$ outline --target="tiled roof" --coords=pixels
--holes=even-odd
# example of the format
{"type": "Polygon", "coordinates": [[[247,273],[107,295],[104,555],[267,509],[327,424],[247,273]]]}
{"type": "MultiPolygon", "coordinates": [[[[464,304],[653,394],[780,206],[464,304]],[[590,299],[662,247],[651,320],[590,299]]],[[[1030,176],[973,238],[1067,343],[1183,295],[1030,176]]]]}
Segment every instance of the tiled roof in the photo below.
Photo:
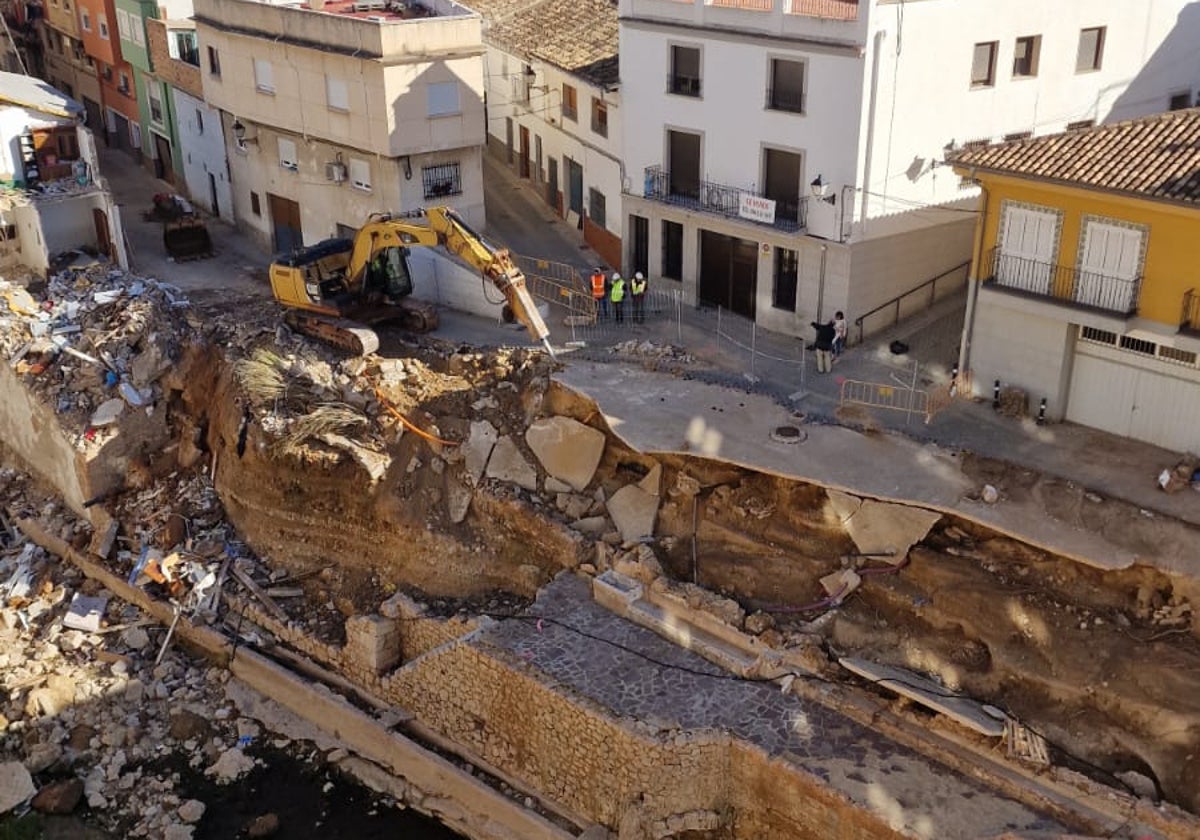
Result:
{"type": "Polygon", "coordinates": [[[482,15],[487,22],[485,40],[514,54],[544,61],[601,86],[614,86],[618,81],[618,14],[615,0],[465,0],[467,6],[482,15]]]}
{"type": "Polygon", "coordinates": [[[1056,181],[1086,187],[1143,196],[1149,198],[1200,205],[1200,107],[1082,130],[962,150],[948,159],[957,167],[972,167],[996,172],[1056,181]]]}

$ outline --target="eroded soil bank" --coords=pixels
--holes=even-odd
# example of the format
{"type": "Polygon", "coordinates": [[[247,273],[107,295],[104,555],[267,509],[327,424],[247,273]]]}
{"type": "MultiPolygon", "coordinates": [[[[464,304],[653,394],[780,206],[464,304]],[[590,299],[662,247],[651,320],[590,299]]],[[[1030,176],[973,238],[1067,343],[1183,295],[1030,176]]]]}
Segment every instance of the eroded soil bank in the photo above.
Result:
{"type": "MultiPolygon", "coordinates": [[[[276,603],[297,629],[332,644],[344,641],[346,619],[377,613],[385,600],[401,590],[448,613],[509,612],[565,568],[595,574],[640,545],[673,577],[736,601],[732,620],[773,648],[803,646],[824,660],[823,673],[852,684],[856,679],[832,666],[838,656],[853,655],[930,674],[946,686],[1005,709],[1048,739],[1054,761],[1199,813],[1200,649],[1192,607],[1197,584],[1144,567],[1106,573],[1042,552],[963,519],[911,509],[912,518],[927,523],[916,541],[890,556],[864,551],[845,514],[858,501],[816,486],[682,454],[656,457],[630,450],[607,428],[595,404],[552,383],[553,365],[540,354],[523,351],[477,352],[429,341],[387,343],[393,355],[347,360],[278,329],[269,312],[240,312],[238,321],[181,316],[160,300],[131,325],[112,304],[97,305],[82,320],[91,355],[139,389],[116,422],[97,423],[97,410],[114,399],[111,383],[78,358],[47,350],[6,384],[33,395],[62,428],[37,446],[59,448],[53,466],[77,465],[68,504],[96,529],[91,549],[125,576],[146,548],[186,553],[217,568],[223,557],[253,557],[269,580],[296,590],[276,603]],[[844,601],[831,600],[820,578],[850,568],[862,582],[844,601]]],[[[1152,545],[1156,532],[1141,513],[1066,486],[1046,503],[1101,528],[1121,528],[1152,545]]],[[[970,468],[1015,493],[1029,477],[1002,464],[977,462],[970,468]]],[[[16,444],[7,455],[23,467],[40,460],[16,444]]],[[[28,339],[9,324],[8,350],[28,339]]],[[[1173,539],[1194,539],[1192,531],[1172,523],[1173,539]]],[[[84,546],[90,536],[73,528],[69,537],[84,546]]],[[[905,506],[888,507],[903,520],[905,506]]]]}

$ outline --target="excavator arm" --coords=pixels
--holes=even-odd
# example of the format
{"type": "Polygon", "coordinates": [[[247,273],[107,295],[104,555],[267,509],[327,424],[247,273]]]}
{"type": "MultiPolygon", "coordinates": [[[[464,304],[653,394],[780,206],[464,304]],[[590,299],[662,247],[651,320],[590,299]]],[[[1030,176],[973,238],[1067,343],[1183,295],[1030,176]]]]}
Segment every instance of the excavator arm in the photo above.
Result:
{"type": "Polygon", "coordinates": [[[526,286],[523,272],[516,266],[507,250],[493,247],[467,225],[467,223],[451,208],[437,207],[398,215],[384,214],[373,216],[356,234],[346,273],[348,289],[354,294],[361,293],[371,261],[384,249],[400,247],[442,247],[478,270],[504,297],[511,315],[524,326],[532,338],[541,342],[553,357],[548,331],[526,286]],[[423,219],[427,224],[413,223],[417,219],[423,219]]]}

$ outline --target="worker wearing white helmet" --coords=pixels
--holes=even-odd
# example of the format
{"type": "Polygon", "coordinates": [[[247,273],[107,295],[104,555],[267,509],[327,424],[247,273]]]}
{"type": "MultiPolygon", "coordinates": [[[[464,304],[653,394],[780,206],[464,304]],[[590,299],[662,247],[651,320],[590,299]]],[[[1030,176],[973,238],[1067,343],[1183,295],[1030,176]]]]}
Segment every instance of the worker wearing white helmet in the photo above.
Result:
{"type": "Polygon", "coordinates": [[[642,323],[644,320],[644,305],[647,286],[647,282],[642,271],[636,271],[634,277],[630,284],[630,290],[632,298],[633,308],[633,320],[637,323],[642,323]]]}

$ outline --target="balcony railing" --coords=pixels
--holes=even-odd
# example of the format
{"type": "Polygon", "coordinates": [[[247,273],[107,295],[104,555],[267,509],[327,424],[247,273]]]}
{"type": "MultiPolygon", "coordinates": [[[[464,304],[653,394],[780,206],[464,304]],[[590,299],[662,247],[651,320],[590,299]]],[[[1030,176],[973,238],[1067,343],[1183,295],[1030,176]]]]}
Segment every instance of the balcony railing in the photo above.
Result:
{"type": "Polygon", "coordinates": [[[1194,335],[1200,335],[1200,292],[1195,287],[1186,291],[1183,297],[1180,331],[1194,335]]]}
{"type": "Polygon", "coordinates": [[[668,76],[667,83],[667,91],[672,94],[694,97],[701,97],[701,78],[676,74],[673,73],[668,76]]]}
{"type": "Polygon", "coordinates": [[[783,111],[795,113],[804,113],[804,98],[802,92],[786,89],[774,89],[768,88],[766,92],[766,100],[765,107],[769,110],[783,111]]]}
{"type": "Polygon", "coordinates": [[[993,248],[989,253],[988,281],[998,286],[1033,296],[1125,316],[1136,314],[1140,277],[1130,280],[1004,253],[1000,248],[993,248]]]}
{"type": "Polygon", "coordinates": [[[649,199],[711,213],[729,218],[743,218],[772,226],[777,229],[792,232],[806,228],[807,199],[799,196],[793,199],[775,199],[774,222],[767,223],[741,214],[741,199],[743,195],[761,198],[767,198],[761,192],[697,179],[681,177],[672,178],[671,171],[659,166],[646,167],[644,182],[644,196],[649,199]]]}

